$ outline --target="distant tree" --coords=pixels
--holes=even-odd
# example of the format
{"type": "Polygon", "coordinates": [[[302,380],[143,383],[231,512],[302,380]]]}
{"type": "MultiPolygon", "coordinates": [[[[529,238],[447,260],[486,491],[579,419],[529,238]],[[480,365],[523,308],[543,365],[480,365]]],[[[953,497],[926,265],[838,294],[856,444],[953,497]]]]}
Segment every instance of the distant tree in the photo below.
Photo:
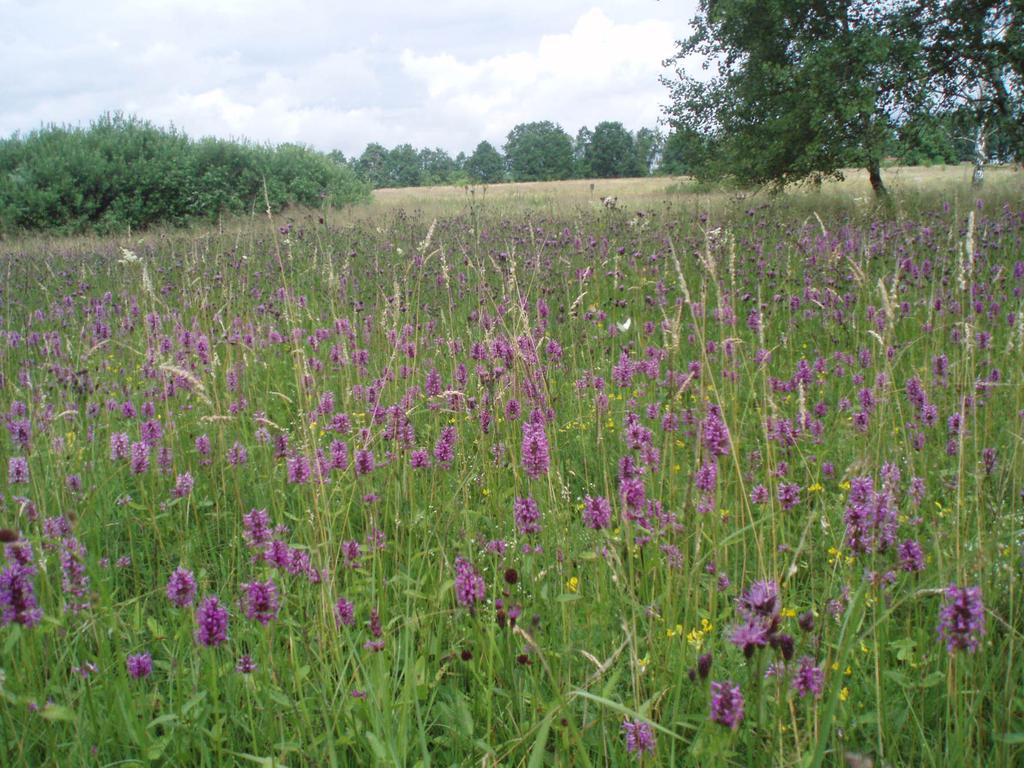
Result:
{"type": "Polygon", "coordinates": [[[573,143],[574,176],[577,178],[592,178],[594,175],[588,160],[589,147],[594,133],[587,126],[583,126],[578,131],[573,143]]]}
{"type": "Polygon", "coordinates": [[[411,144],[406,143],[397,146],[388,152],[385,165],[386,171],[387,186],[396,187],[414,187],[423,185],[423,171],[419,154],[411,144]]]}
{"type": "Polygon", "coordinates": [[[635,133],[635,145],[638,164],[642,174],[647,175],[653,174],[661,162],[665,141],[665,137],[658,129],[642,128],[635,133]]]}
{"type": "Polygon", "coordinates": [[[901,165],[919,165],[952,164],[971,159],[971,153],[969,147],[966,156],[961,155],[959,148],[964,143],[957,141],[952,116],[948,114],[936,114],[926,111],[922,111],[912,116],[899,127],[894,154],[901,165]]]}
{"type": "Polygon", "coordinates": [[[505,175],[505,162],[498,150],[488,141],[481,141],[463,165],[466,174],[472,182],[486,184],[501,182],[505,175]]]}
{"type": "Polygon", "coordinates": [[[695,175],[700,171],[711,166],[712,142],[708,137],[691,128],[680,126],[671,132],[665,141],[658,172],[668,175],[695,175]]]}
{"type": "Polygon", "coordinates": [[[675,69],[675,78],[663,78],[672,99],[666,111],[674,130],[692,130],[711,139],[716,150],[697,171],[708,177],[731,175],[742,183],[782,185],[810,177],[840,176],[845,165],[865,167],[876,195],[885,193],[880,167],[901,117],[915,112],[923,87],[920,69],[920,38],[909,29],[904,8],[910,0],[813,2],[809,0],[765,0],[754,5],[748,0],[700,0],[691,37],[677,43],[677,54],[665,63],[675,69]],[[698,80],[683,72],[680,62],[696,53],[718,71],[710,80],[698,80]]]}
{"type": "Polygon", "coordinates": [[[636,176],[642,173],[633,136],[620,122],[603,121],[596,126],[586,151],[586,160],[594,176],[598,178],[611,178],[636,176]]]}
{"type": "Polygon", "coordinates": [[[355,163],[355,169],[359,178],[374,188],[380,188],[388,185],[388,151],[383,145],[374,142],[368,145],[355,163]]]}
{"type": "Polygon", "coordinates": [[[331,160],[336,163],[340,165],[348,165],[348,162],[344,154],[341,150],[333,150],[328,152],[326,156],[331,160]]]}
{"type": "Polygon", "coordinates": [[[517,124],[508,135],[504,149],[512,179],[519,181],[557,180],[571,178],[573,171],[573,149],[572,138],[559,126],[549,121],[517,124]]]}
{"type": "Polygon", "coordinates": [[[419,151],[419,156],[422,173],[422,183],[426,185],[432,185],[449,184],[456,171],[456,163],[446,151],[440,148],[429,149],[425,148],[419,151]]]}

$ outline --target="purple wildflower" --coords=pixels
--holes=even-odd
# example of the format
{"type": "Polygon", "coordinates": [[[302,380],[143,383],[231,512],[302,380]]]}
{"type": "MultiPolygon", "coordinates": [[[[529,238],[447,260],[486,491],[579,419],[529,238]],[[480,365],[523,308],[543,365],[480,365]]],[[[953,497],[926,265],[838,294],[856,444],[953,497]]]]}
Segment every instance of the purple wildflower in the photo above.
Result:
{"type": "Polygon", "coordinates": [[[548,440],[542,423],[523,422],[523,435],[521,448],[523,465],[528,477],[535,479],[547,473],[550,465],[548,440]]]}
{"type": "Polygon", "coordinates": [[[249,654],[243,654],[237,661],[235,668],[236,672],[243,674],[251,674],[256,671],[257,667],[256,663],[249,654]]]}
{"type": "Polygon", "coordinates": [[[448,467],[454,459],[454,446],[457,439],[457,433],[455,427],[447,426],[442,429],[441,434],[435,446],[433,454],[435,459],[441,464],[448,467]]]}
{"type": "Polygon", "coordinates": [[[129,655],[126,660],[126,665],[129,675],[134,679],[140,679],[148,677],[152,671],[152,657],[150,653],[146,652],[139,654],[129,655]]]}
{"type": "Polygon", "coordinates": [[[645,753],[654,753],[656,746],[656,740],[649,722],[625,720],[622,724],[621,728],[625,735],[627,751],[639,758],[645,753]]]}
{"type": "Polygon", "coordinates": [[[112,433],[110,436],[110,457],[112,461],[116,461],[129,458],[130,454],[130,439],[127,433],[112,433]]]}
{"type": "Polygon", "coordinates": [[[900,565],[902,570],[906,572],[918,572],[924,570],[925,564],[924,553],[918,541],[911,539],[907,539],[899,546],[900,565]]]}
{"type": "Polygon", "coordinates": [[[287,459],[287,475],[288,483],[293,484],[305,484],[309,479],[311,474],[309,462],[304,455],[297,455],[287,459]]]}
{"type": "Polygon", "coordinates": [[[342,626],[352,626],[355,620],[354,615],[354,604],[344,598],[339,598],[335,606],[335,614],[336,624],[339,628],[342,626]]]}
{"type": "Polygon", "coordinates": [[[939,638],[945,642],[949,654],[959,650],[966,650],[972,653],[977,649],[980,639],[985,633],[985,619],[980,586],[961,588],[952,583],[945,591],[945,602],[940,611],[940,619],[938,627],[939,638]]]}
{"type": "Polygon", "coordinates": [[[138,475],[145,474],[149,468],[149,457],[150,447],[144,442],[136,442],[131,444],[130,451],[130,464],[132,474],[138,475]]]}
{"type": "Polygon", "coordinates": [[[754,504],[764,504],[768,502],[770,498],[769,490],[763,485],[759,484],[754,487],[751,492],[751,502],[754,504]]]}
{"type": "Polygon", "coordinates": [[[541,529],[540,522],[540,512],[536,501],[529,497],[527,498],[517,498],[514,503],[514,517],[516,526],[519,533],[524,535],[534,533],[539,533],[541,529]]]}
{"type": "Polygon", "coordinates": [[[88,594],[90,580],[85,570],[84,561],[86,549],[79,541],[71,536],[62,541],[60,560],[62,572],[62,590],[70,599],[66,608],[72,613],[77,613],[89,607],[88,594]]]}
{"type": "Polygon", "coordinates": [[[28,564],[13,562],[0,572],[0,627],[12,623],[17,623],[30,628],[41,622],[42,613],[37,604],[32,577],[35,573],[35,568],[28,564]]]}
{"type": "Polygon", "coordinates": [[[751,621],[767,619],[777,619],[781,608],[778,592],[779,588],[776,581],[756,581],[737,599],[737,612],[744,618],[751,621]]]}
{"type": "Polygon", "coordinates": [[[702,424],[701,431],[701,436],[704,447],[712,456],[720,456],[727,455],[730,450],[730,437],[728,429],[717,408],[713,406],[702,424]]]}
{"type": "Polygon", "coordinates": [[[743,651],[744,655],[749,658],[753,655],[757,648],[764,647],[769,643],[769,626],[762,622],[751,620],[744,624],[737,625],[733,630],[730,636],[730,641],[743,651]]]}
{"type": "Polygon", "coordinates": [[[780,503],[784,512],[791,509],[799,503],[799,498],[801,489],[798,484],[784,483],[779,486],[777,494],[780,503]]]}
{"type": "Polygon", "coordinates": [[[240,602],[243,610],[247,618],[265,625],[278,617],[279,603],[278,591],[272,578],[264,582],[256,581],[242,584],[243,595],[240,602]]]}
{"type": "Polygon", "coordinates": [[[248,459],[247,449],[240,442],[236,441],[228,451],[226,456],[228,463],[232,466],[240,466],[246,464],[248,459]]]}
{"type": "Polygon", "coordinates": [[[456,574],[455,579],[455,592],[458,603],[472,610],[475,604],[483,600],[485,595],[485,581],[477,572],[471,563],[461,557],[457,557],[455,565],[456,574]]]}
{"type": "Polygon", "coordinates": [[[711,687],[710,720],[734,730],[738,727],[744,718],[744,698],[739,686],[729,681],[713,681],[711,687]]]}
{"type": "Polygon", "coordinates": [[[180,566],[169,577],[166,587],[166,594],[169,600],[177,607],[185,607],[192,604],[195,598],[197,586],[194,574],[190,571],[180,566]]]}
{"type": "Polygon", "coordinates": [[[793,678],[791,685],[801,698],[811,694],[816,698],[820,696],[823,690],[824,682],[824,672],[822,668],[816,665],[815,660],[809,656],[804,656],[799,661],[799,667],[793,678]]]}
{"type": "Polygon", "coordinates": [[[26,457],[11,457],[8,461],[8,482],[10,485],[21,484],[27,484],[29,481],[29,466],[26,457]]]}
{"type": "Polygon", "coordinates": [[[612,511],[610,502],[603,497],[593,497],[587,496],[584,500],[583,520],[585,525],[589,528],[596,530],[607,528],[610,526],[612,511]]]}
{"type": "Polygon", "coordinates": [[[219,646],[228,640],[228,612],[215,594],[204,599],[197,610],[196,615],[197,628],[195,634],[196,643],[209,647],[219,646]]]}
{"type": "Polygon", "coordinates": [[[177,498],[184,498],[190,494],[194,486],[194,481],[190,471],[183,474],[177,475],[175,485],[173,492],[173,496],[177,498]]]}
{"type": "Polygon", "coordinates": [[[355,458],[355,473],[358,475],[365,475],[371,473],[375,468],[375,458],[373,452],[367,449],[361,449],[356,451],[355,458]]]}

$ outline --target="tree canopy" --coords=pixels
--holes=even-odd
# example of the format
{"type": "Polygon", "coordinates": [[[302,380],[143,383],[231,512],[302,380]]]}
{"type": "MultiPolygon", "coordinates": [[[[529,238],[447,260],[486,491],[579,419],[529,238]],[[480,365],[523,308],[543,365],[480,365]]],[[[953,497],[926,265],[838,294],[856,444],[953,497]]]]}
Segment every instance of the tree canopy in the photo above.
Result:
{"type": "Polygon", "coordinates": [[[549,121],[517,124],[509,133],[504,147],[511,178],[516,181],[540,181],[566,179],[573,176],[573,142],[569,135],[558,125],[549,121]]]}
{"type": "Polygon", "coordinates": [[[671,98],[665,111],[673,129],[665,154],[676,167],[687,166],[701,178],[732,177],[744,184],[781,186],[801,179],[841,176],[843,167],[865,167],[876,193],[884,194],[880,163],[890,153],[910,157],[905,140],[918,143],[927,137],[929,155],[948,157],[957,153],[937,146],[935,131],[951,125],[949,115],[973,113],[979,162],[986,156],[984,138],[994,132],[1020,150],[1022,30],[1024,26],[1024,4],[1008,0],[836,0],[701,0],[690,37],[677,42],[676,54],[664,63],[675,73],[662,78],[671,98]],[[698,79],[686,73],[682,63],[692,56],[702,56],[711,77],[698,79]],[[677,152],[687,143],[693,155],[684,161],[677,152]]]}
{"type": "Polygon", "coordinates": [[[464,169],[469,179],[477,183],[490,184],[504,180],[505,170],[505,163],[504,159],[495,147],[489,141],[481,141],[466,161],[464,169]]]}

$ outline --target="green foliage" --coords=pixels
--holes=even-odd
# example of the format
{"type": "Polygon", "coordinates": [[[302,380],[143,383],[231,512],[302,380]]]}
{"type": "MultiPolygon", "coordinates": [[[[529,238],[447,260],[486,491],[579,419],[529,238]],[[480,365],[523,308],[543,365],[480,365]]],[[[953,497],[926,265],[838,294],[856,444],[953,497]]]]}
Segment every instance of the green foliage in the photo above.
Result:
{"type": "Polygon", "coordinates": [[[630,177],[642,175],[644,171],[639,159],[634,138],[630,132],[625,129],[622,123],[605,121],[596,126],[584,152],[585,161],[594,176],[598,178],[630,177]]]}
{"type": "Polygon", "coordinates": [[[194,218],[212,218],[225,211],[243,211],[263,202],[264,184],[273,209],[290,204],[320,206],[325,200],[338,205],[366,198],[366,190],[348,167],[306,147],[295,145],[274,147],[212,139],[194,141],[175,129],[163,129],[131,115],[106,114],[86,128],[50,126],[0,142],[0,226],[5,230],[36,230],[76,232],[91,228],[100,231],[117,231],[160,223],[179,224],[194,218]]]}
{"type": "Polygon", "coordinates": [[[970,116],[970,133],[979,129],[997,139],[990,143],[989,154],[1004,159],[1024,157],[1024,3],[999,0],[916,0],[908,10],[908,24],[922,40],[926,72],[932,101],[941,111],[964,113],[970,116]]]}
{"type": "Polygon", "coordinates": [[[360,179],[375,189],[388,186],[388,175],[389,151],[382,145],[378,143],[370,143],[365,149],[355,164],[356,173],[360,179]]]}
{"type": "Polygon", "coordinates": [[[464,169],[469,179],[477,183],[495,183],[503,180],[505,173],[505,161],[499,152],[490,142],[481,141],[470,156],[465,162],[464,169]]]}
{"type": "Polygon", "coordinates": [[[413,187],[422,185],[424,176],[419,154],[410,144],[406,143],[395,147],[388,152],[385,165],[386,173],[386,186],[393,187],[413,187]]]}
{"type": "Polygon", "coordinates": [[[428,185],[450,184],[460,168],[446,151],[440,148],[429,149],[425,148],[419,151],[418,155],[421,171],[421,180],[423,184],[428,185]]]}
{"type": "Polygon", "coordinates": [[[549,121],[517,124],[508,135],[504,149],[511,175],[514,181],[542,181],[567,179],[573,176],[573,142],[569,135],[558,125],[549,121]]]}
{"type": "Polygon", "coordinates": [[[908,113],[919,98],[917,68],[918,39],[908,33],[897,5],[872,2],[813,3],[802,0],[777,0],[754,3],[749,0],[701,1],[692,37],[678,43],[677,55],[665,63],[671,66],[696,53],[717,64],[717,74],[707,81],[696,80],[677,66],[675,78],[662,78],[670,90],[671,103],[666,109],[674,128],[704,134],[716,147],[704,157],[698,169],[703,177],[735,176],[741,183],[782,185],[809,177],[838,176],[844,166],[855,165],[869,169],[876,192],[884,192],[878,169],[890,143],[898,115],[908,113]]]}
{"type": "Polygon", "coordinates": [[[683,126],[672,131],[666,139],[659,169],[663,173],[669,175],[695,175],[700,176],[702,171],[710,167],[713,149],[711,140],[706,136],[692,129],[683,126]]]}

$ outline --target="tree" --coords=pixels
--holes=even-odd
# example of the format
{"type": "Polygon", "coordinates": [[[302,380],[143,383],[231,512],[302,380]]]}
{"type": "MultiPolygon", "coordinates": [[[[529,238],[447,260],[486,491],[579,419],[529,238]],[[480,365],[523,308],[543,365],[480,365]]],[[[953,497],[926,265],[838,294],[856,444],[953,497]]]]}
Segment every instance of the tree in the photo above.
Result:
{"type": "Polygon", "coordinates": [[[355,163],[355,169],[359,178],[374,188],[386,187],[388,180],[387,176],[388,150],[381,144],[375,142],[368,145],[355,163]]]}
{"type": "Polygon", "coordinates": [[[708,137],[693,129],[682,126],[672,131],[665,141],[659,172],[670,175],[697,175],[700,170],[708,167],[712,163],[713,147],[708,137]]]}
{"type": "Polygon", "coordinates": [[[974,183],[979,186],[984,180],[984,167],[994,147],[992,139],[997,135],[1009,141],[1011,153],[1021,158],[1024,152],[1024,3],[1007,0],[917,0],[909,14],[910,21],[923,41],[933,102],[940,110],[956,112],[973,117],[970,131],[973,141],[974,183]]]}
{"type": "Polygon", "coordinates": [[[470,156],[465,162],[464,169],[470,180],[476,183],[487,184],[496,183],[504,180],[505,168],[505,162],[501,155],[489,141],[481,141],[470,156]]]}
{"type": "Polygon", "coordinates": [[[642,128],[635,134],[635,141],[637,161],[643,175],[652,175],[661,162],[664,149],[665,137],[658,129],[642,128]]]}
{"type": "Polygon", "coordinates": [[[577,178],[592,178],[594,174],[590,166],[588,159],[589,146],[593,136],[593,132],[587,126],[583,126],[578,131],[573,143],[574,176],[577,178]]]}
{"type": "Polygon", "coordinates": [[[571,137],[559,126],[549,121],[517,124],[508,135],[504,149],[512,179],[519,181],[536,181],[566,179],[572,177],[573,167],[573,150],[571,137]]]}
{"type": "Polygon", "coordinates": [[[429,149],[424,148],[419,151],[419,158],[422,171],[423,183],[428,185],[449,184],[457,169],[455,162],[447,152],[441,148],[429,149]]]}
{"type": "Polygon", "coordinates": [[[397,146],[388,152],[385,167],[388,186],[397,187],[412,187],[421,186],[423,182],[423,171],[420,160],[420,155],[409,143],[397,146]]]}
{"type": "Polygon", "coordinates": [[[672,100],[666,111],[674,130],[695,131],[716,147],[696,171],[703,177],[732,176],[742,183],[782,185],[807,178],[841,177],[844,165],[865,167],[876,195],[886,194],[879,168],[901,117],[913,113],[921,97],[919,41],[906,27],[905,0],[884,3],[859,0],[700,0],[692,37],[677,43],[677,52],[665,65],[675,68],[675,77],[662,77],[672,100]],[[701,53],[709,67],[714,63],[717,73],[705,82],[689,76],[680,68],[684,59],[701,53]]]}
{"type": "Polygon", "coordinates": [[[633,135],[623,127],[622,123],[605,121],[597,125],[585,152],[586,162],[595,177],[602,178],[622,177],[639,175],[641,171],[633,135]]]}

